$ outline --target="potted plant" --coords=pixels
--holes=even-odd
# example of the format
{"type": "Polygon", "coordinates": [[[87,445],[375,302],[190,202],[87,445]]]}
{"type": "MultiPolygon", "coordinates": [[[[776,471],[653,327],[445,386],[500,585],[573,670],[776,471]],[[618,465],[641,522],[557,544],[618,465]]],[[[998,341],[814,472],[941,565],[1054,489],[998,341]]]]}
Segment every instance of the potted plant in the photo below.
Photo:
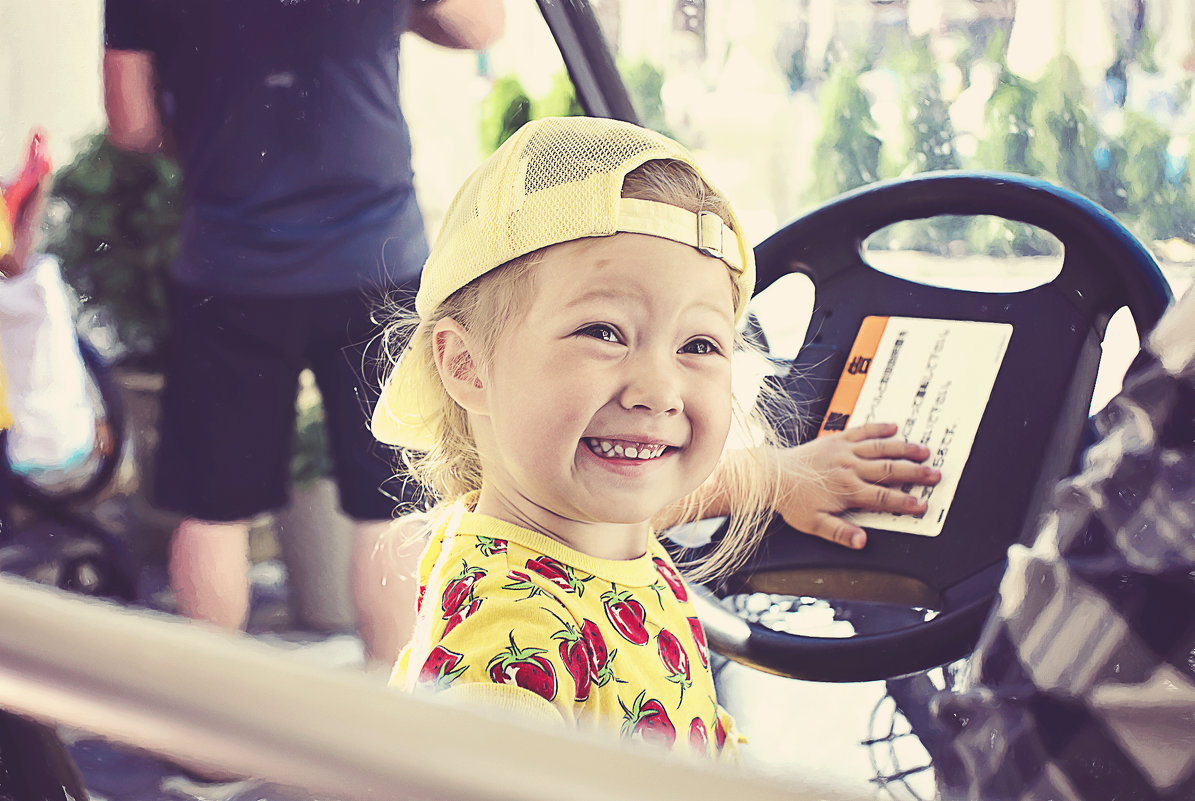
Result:
{"type": "Polygon", "coordinates": [[[292,615],[303,627],[318,631],[352,631],[356,622],[350,584],[350,566],[354,534],[352,522],[339,508],[336,485],[328,476],[331,466],[323,407],[311,373],[305,370],[296,404],[297,422],[291,457],[291,501],[274,516],[279,549],[287,570],[292,615]]]}
{"type": "Polygon", "coordinates": [[[149,155],[123,151],[111,145],[103,134],[96,134],[72,162],[56,173],[53,192],[54,211],[47,251],[61,259],[64,278],[79,293],[84,313],[98,320],[100,327],[115,332],[115,339],[106,350],[125,367],[148,372],[158,372],[167,325],[165,275],[178,250],[178,234],[181,221],[181,170],[175,161],[161,154],[149,155]]]}

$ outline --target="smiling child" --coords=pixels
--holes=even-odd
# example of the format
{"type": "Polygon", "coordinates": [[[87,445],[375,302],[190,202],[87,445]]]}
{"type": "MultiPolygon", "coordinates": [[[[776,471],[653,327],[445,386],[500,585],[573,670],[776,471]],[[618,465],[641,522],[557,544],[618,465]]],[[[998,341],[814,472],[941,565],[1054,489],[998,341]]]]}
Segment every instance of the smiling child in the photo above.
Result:
{"type": "MultiPolygon", "coordinates": [[[[721,461],[735,413],[731,389],[731,359],[754,284],[754,256],[726,199],[712,188],[685,148],[658,134],[626,123],[590,117],[537,120],[524,126],[468,179],[451,205],[423,273],[413,333],[374,413],[373,431],[380,440],[409,449],[413,470],[442,500],[419,571],[419,608],[415,634],[399,658],[391,683],[409,690],[436,690],[457,701],[591,731],[608,732],[707,757],[736,756],[740,736],[716,700],[705,637],[684,582],[655,534],[657,525],[702,488],[721,461]]],[[[762,525],[792,496],[760,460],[758,481],[722,481],[718,502],[736,511],[737,535],[724,538],[719,562],[730,562],[756,542],[762,525]]],[[[863,443],[870,459],[922,459],[905,444],[879,445],[880,432],[841,441],[844,454],[863,443]]],[[[744,431],[766,431],[766,426],[740,419],[744,431]]]]}

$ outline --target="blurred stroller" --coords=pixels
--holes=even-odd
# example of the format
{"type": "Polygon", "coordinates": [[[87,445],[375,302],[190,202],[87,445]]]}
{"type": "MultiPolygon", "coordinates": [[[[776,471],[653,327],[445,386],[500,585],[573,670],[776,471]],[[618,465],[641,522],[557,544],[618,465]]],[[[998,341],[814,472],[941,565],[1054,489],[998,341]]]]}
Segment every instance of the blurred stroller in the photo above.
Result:
{"type": "Polygon", "coordinates": [[[78,592],[131,603],[136,597],[135,573],[122,542],[108,532],[85,507],[94,500],[112,483],[123,456],[124,418],[120,397],[98,352],[76,334],[70,300],[54,258],[35,252],[34,243],[52,170],[42,133],[32,135],[26,162],[12,181],[3,183],[0,199],[0,339],[0,553],[1,571],[78,592]]]}

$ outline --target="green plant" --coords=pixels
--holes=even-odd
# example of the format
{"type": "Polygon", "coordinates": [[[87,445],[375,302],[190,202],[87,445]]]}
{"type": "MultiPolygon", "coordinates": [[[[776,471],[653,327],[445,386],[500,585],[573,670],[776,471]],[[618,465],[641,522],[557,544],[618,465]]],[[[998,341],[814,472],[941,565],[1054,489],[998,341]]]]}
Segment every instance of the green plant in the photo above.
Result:
{"type": "Polygon", "coordinates": [[[1191,238],[1195,232],[1195,197],[1186,163],[1176,166],[1175,157],[1170,154],[1171,135],[1155,118],[1139,112],[1127,111],[1124,116],[1123,131],[1117,153],[1126,154],[1117,171],[1124,194],[1125,215],[1137,235],[1148,241],[1180,237],[1191,238]]]}
{"type": "Polygon", "coordinates": [[[124,361],[148,368],[157,366],[167,327],[165,273],[178,252],[178,233],[181,220],[181,172],[177,164],[164,156],[136,154],[114,148],[102,133],[92,137],[79,155],[55,176],[53,197],[68,209],[62,222],[52,230],[47,250],[61,260],[64,277],[81,296],[84,308],[98,309],[113,326],[125,352],[124,361]]]}
{"type": "Polygon", "coordinates": [[[812,190],[816,200],[827,200],[849,190],[874,182],[879,179],[881,142],[876,133],[876,124],[870,110],[870,102],[858,82],[858,61],[847,60],[833,64],[820,98],[822,113],[820,134],[814,145],[813,176],[812,190]]]}
{"type": "Polygon", "coordinates": [[[918,37],[913,39],[897,60],[896,64],[900,80],[900,106],[905,130],[907,151],[899,155],[905,164],[900,173],[905,175],[929,171],[957,169],[960,165],[954,142],[955,136],[948,105],[943,98],[940,79],[935,68],[928,37],[918,37]]]}
{"type": "Polygon", "coordinates": [[[1098,133],[1087,110],[1090,106],[1077,66],[1070,56],[1062,54],[1052,60],[1037,85],[1037,93],[1031,114],[1035,136],[1033,148],[1038,162],[1043,165],[1045,178],[1090,198],[1095,198],[1099,192],[1099,178],[1094,156],[1098,133]]]}
{"type": "Polygon", "coordinates": [[[585,112],[577,99],[575,89],[571,79],[565,70],[561,70],[554,75],[548,92],[534,103],[533,112],[535,118],[574,116],[583,116],[585,112]]]}
{"type": "Polygon", "coordinates": [[[1034,136],[1031,117],[1036,95],[1034,87],[1013,73],[1001,62],[997,83],[984,111],[984,133],[977,145],[974,157],[975,166],[981,169],[1008,171],[1033,176],[1041,176],[1043,168],[1032,148],[1034,136]]]}
{"type": "Polygon", "coordinates": [[[302,487],[329,474],[332,466],[323,404],[310,379],[306,381],[296,400],[296,424],[292,447],[290,466],[291,480],[295,486],[302,487]]]}
{"type": "MultiPolygon", "coordinates": [[[[1010,72],[1004,61],[1000,38],[989,46],[989,53],[998,58],[999,75],[996,87],[987,103],[984,114],[985,129],[982,138],[977,144],[972,166],[978,169],[994,170],[1040,177],[1044,170],[1034,145],[1035,135],[1032,118],[1038,88],[1010,72]]],[[[973,252],[1001,256],[1027,256],[1046,255],[1052,253],[1053,243],[1036,228],[1023,225],[1012,225],[997,217],[986,216],[973,219],[969,227],[969,237],[973,252]]]]}
{"type": "Polygon", "coordinates": [[[495,150],[520,127],[531,119],[531,101],[519,80],[513,76],[505,76],[496,80],[484,102],[481,117],[481,144],[486,153],[491,153],[495,150]]]}
{"type": "Polygon", "coordinates": [[[672,136],[666,125],[661,95],[664,80],[661,71],[653,64],[645,59],[621,65],[620,70],[633,104],[640,117],[640,121],[643,126],[667,135],[672,136]]]}
{"type": "MultiPolygon", "coordinates": [[[[899,80],[898,95],[902,121],[902,134],[896,143],[885,142],[889,163],[900,166],[894,171],[903,176],[926,172],[957,169],[960,165],[955,143],[954,127],[949,114],[949,107],[942,95],[941,82],[935,67],[928,37],[913,37],[904,46],[893,50],[892,67],[899,80]]],[[[969,217],[939,217],[931,224],[912,225],[902,229],[892,225],[875,236],[874,246],[896,249],[912,249],[942,254],[950,253],[955,240],[966,238],[969,217]]]]}

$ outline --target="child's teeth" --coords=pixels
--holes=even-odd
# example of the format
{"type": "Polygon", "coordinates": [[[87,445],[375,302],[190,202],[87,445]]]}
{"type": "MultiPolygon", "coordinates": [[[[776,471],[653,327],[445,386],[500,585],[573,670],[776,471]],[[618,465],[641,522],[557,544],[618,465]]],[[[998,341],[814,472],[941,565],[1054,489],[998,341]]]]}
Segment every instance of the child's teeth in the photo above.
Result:
{"type": "Polygon", "coordinates": [[[666,446],[660,445],[645,445],[639,446],[629,445],[625,446],[621,444],[595,438],[590,438],[589,443],[592,448],[606,457],[646,460],[657,458],[664,452],[666,446]]]}

